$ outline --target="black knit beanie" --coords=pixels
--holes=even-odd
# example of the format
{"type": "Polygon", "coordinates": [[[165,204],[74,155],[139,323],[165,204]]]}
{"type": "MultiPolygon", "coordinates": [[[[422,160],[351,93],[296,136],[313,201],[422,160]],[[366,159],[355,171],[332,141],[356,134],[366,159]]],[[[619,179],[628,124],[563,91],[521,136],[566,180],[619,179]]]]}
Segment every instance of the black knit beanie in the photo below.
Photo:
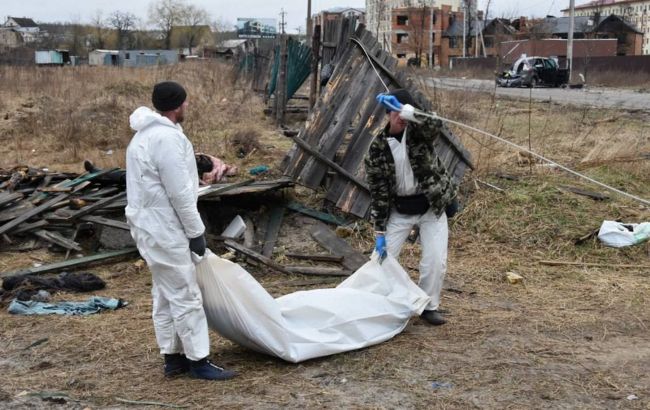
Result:
{"type": "Polygon", "coordinates": [[[391,95],[395,96],[400,103],[404,104],[408,104],[413,106],[416,108],[420,108],[418,104],[415,101],[410,92],[405,89],[397,89],[395,90],[390,92],[389,95],[391,95]]]}
{"type": "Polygon", "coordinates": [[[152,102],[154,107],[160,112],[165,112],[175,110],[183,104],[187,95],[185,89],[178,83],[170,81],[162,82],[155,84],[152,95],[152,102]]]}

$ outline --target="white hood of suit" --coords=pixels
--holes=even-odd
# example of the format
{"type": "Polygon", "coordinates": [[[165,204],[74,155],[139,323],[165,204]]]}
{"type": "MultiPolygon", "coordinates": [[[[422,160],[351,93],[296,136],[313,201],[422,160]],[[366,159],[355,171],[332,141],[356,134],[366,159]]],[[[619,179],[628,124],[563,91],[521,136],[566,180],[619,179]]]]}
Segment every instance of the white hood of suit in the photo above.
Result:
{"type": "Polygon", "coordinates": [[[141,106],[132,113],[129,118],[130,127],[135,131],[140,131],[152,124],[158,124],[176,128],[182,132],[182,127],[178,124],[174,124],[167,118],[161,115],[157,112],[149,108],[150,107],[141,106]]]}
{"type": "Polygon", "coordinates": [[[198,187],[198,174],[192,145],[183,132],[181,127],[148,107],[138,107],[130,117],[130,125],[136,132],[127,149],[126,156],[127,201],[126,216],[139,249],[156,248],[175,248],[188,246],[188,239],[201,235],[205,229],[197,209],[198,187]]]}

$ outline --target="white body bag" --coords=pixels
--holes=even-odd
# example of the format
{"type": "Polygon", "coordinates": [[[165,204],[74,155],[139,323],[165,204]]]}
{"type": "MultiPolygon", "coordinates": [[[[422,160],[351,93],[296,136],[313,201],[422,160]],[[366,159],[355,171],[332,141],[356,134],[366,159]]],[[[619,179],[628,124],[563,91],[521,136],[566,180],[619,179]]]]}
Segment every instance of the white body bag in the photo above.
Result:
{"type": "Polygon", "coordinates": [[[242,346],[295,363],[314,358],[362,348],[383,342],[400,333],[405,327],[412,316],[421,314],[430,299],[411,279],[395,259],[389,256],[380,266],[375,257],[335,288],[295,292],[275,299],[241,266],[216,256],[208,250],[202,261],[197,264],[197,279],[202,292],[204,309],[210,327],[221,335],[242,346]]]}

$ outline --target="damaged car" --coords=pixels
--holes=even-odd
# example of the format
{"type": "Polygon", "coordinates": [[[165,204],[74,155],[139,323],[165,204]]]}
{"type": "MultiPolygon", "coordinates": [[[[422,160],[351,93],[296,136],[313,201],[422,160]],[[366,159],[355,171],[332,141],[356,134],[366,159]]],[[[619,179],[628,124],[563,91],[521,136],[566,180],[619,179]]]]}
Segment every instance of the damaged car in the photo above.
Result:
{"type": "Polygon", "coordinates": [[[507,70],[497,75],[496,82],[497,86],[504,87],[537,87],[541,86],[554,87],[564,86],[568,83],[569,74],[567,69],[560,68],[556,59],[536,56],[530,58],[523,54],[512,66],[510,70],[507,70]]]}

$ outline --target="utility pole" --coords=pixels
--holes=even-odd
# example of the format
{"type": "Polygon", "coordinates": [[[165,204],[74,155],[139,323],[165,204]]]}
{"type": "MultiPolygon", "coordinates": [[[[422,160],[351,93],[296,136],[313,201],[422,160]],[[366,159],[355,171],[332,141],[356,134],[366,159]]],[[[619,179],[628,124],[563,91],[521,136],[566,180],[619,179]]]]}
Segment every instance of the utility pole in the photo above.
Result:
{"type": "Polygon", "coordinates": [[[483,29],[481,24],[480,26],[478,7],[478,3],[475,12],[476,16],[475,33],[475,39],[474,43],[475,51],[475,57],[478,58],[479,56],[479,33],[481,33],[483,29]]]}
{"type": "Polygon", "coordinates": [[[313,25],[311,14],[311,9],[312,1],[308,0],[307,7],[307,17],[306,32],[306,36],[307,46],[311,46],[313,30],[313,25]]]}
{"type": "Polygon", "coordinates": [[[433,46],[433,37],[434,29],[433,22],[434,12],[434,8],[432,4],[430,7],[430,21],[429,40],[428,38],[429,44],[429,66],[431,69],[434,65],[433,46]]]}
{"type": "Polygon", "coordinates": [[[285,30],[286,26],[285,17],[287,13],[285,12],[283,8],[282,8],[280,13],[281,19],[280,28],[281,34],[285,34],[285,30]]]}
{"type": "Polygon", "coordinates": [[[466,33],[467,13],[467,5],[466,0],[463,0],[463,41],[462,45],[463,49],[462,56],[464,59],[466,56],[466,33]]]}
{"type": "Polygon", "coordinates": [[[570,17],[568,38],[567,47],[567,68],[569,71],[569,83],[571,83],[572,75],[573,46],[574,29],[575,19],[575,0],[570,0],[570,17]]]}

